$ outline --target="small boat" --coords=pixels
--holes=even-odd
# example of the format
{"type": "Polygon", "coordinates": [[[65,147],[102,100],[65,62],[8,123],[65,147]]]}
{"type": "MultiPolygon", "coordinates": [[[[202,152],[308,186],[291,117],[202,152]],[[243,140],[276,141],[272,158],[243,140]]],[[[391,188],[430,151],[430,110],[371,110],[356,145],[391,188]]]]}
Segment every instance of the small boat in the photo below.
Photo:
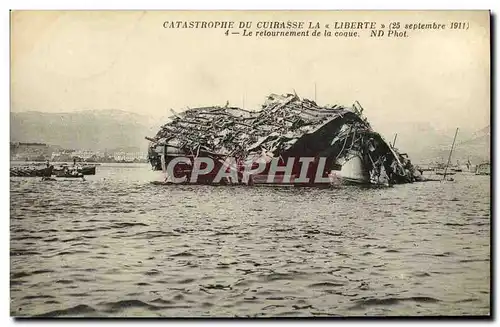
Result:
{"type": "Polygon", "coordinates": [[[96,173],[96,166],[92,165],[88,165],[86,166],[78,167],[77,170],[84,175],[95,175],[96,173]]]}
{"type": "MultiPolygon", "coordinates": [[[[436,169],[435,172],[436,175],[445,175],[445,169],[436,169]]],[[[453,170],[449,169],[446,172],[447,177],[449,175],[453,175],[456,173],[453,170]]]]}
{"type": "Polygon", "coordinates": [[[81,166],[71,167],[65,164],[54,170],[54,174],[57,176],[59,174],[63,174],[64,170],[66,169],[71,170],[75,170],[84,175],[95,175],[96,173],[96,166],[92,165],[81,166]]]}
{"type": "Polygon", "coordinates": [[[10,176],[19,177],[49,177],[52,175],[54,167],[53,166],[49,166],[49,167],[42,168],[28,167],[15,167],[10,169],[10,176]]]}
{"type": "Polygon", "coordinates": [[[57,177],[72,178],[82,178],[84,175],[76,170],[77,169],[70,169],[67,167],[62,168],[64,169],[59,169],[54,171],[54,175],[57,177]]]}

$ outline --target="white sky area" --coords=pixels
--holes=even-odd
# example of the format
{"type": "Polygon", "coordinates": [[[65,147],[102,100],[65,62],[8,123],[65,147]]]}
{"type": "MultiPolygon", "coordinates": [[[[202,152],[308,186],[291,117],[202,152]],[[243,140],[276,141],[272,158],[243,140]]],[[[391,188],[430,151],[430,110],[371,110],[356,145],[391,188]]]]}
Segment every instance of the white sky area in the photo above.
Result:
{"type": "Polygon", "coordinates": [[[313,99],[316,82],[317,103],[351,105],[356,99],[364,106],[365,114],[374,125],[401,122],[429,122],[436,127],[447,129],[458,127],[480,129],[490,124],[490,80],[489,15],[487,11],[381,12],[345,12],[325,11],[303,12],[159,11],[72,11],[34,11],[30,12],[14,12],[11,16],[11,111],[69,112],[83,110],[119,109],[157,117],[170,115],[170,108],[180,111],[187,107],[229,104],[242,107],[244,101],[246,109],[258,109],[269,93],[293,93],[294,89],[299,96],[313,99]],[[408,38],[370,38],[367,31],[359,38],[312,38],[292,37],[268,38],[225,36],[223,29],[164,29],[163,21],[189,20],[274,21],[300,20],[327,23],[338,21],[362,21],[414,23],[465,21],[470,26],[468,31],[410,31],[408,38]]]}

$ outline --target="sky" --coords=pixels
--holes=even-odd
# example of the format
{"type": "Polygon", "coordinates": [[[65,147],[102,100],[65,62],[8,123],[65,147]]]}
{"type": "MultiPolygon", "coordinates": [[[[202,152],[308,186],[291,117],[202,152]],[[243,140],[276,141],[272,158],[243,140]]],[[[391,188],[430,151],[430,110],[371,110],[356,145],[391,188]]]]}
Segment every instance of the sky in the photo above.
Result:
{"type": "Polygon", "coordinates": [[[429,123],[444,130],[459,127],[475,130],[490,124],[490,58],[489,13],[485,11],[384,12],[364,11],[350,12],[328,11],[300,12],[168,11],[15,11],[11,15],[11,111],[70,112],[84,110],[118,109],[158,117],[169,115],[172,108],[179,112],[188,107],[229,104],[250,109],[258,109],[270,93],[296,93],[300,96],[316,100],[320,105],[333,104],[350,105],[357,99],[365,109],[365,114],[372,123],[382,125],[404,122],[429,123]],[[452,21],[469,22],[469,29],[465,31],[412,31],[407,38],[371,38],[366,35],[356,38],[305,38],[301,37],[261,38],[236,35],[225,36],[223,29],[164,29],[163,21],[191,20],[274,21],[317,21],[323,24],[338,21],[362,21],[414,23],[448,23],[452,21]]]}

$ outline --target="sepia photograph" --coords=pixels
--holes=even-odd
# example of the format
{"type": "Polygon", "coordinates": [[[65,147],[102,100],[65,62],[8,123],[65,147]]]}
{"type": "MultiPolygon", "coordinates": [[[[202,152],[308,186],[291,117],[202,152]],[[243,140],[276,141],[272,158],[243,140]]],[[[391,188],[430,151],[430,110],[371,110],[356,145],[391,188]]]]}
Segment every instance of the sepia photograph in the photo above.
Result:
{"type": "Polygon", "coordinates": [[[18,318],[137,318],[471,317],[492,318],[491,217],[491,12],[487,10],[57,10],[11,10],[10,15],[10,257],[10,316],[18,318]]]}

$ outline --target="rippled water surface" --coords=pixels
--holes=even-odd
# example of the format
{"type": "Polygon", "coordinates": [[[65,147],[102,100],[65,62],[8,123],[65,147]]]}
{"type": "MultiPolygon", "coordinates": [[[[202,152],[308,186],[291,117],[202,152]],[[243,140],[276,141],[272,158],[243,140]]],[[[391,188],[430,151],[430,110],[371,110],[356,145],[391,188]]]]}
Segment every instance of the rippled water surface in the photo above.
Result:
{"type": "Polygon", "coordinates": [[[54,316],[252,316],[471,315],[489,315],[490,295],[490,178],[466,173],[455,175],[455,182],[431,182],[396,186],[388,189],[370,189],[355,187],[331,189],[248,187],[168,186],[150,184],[160,176],[145,165],[115,165],[98,166],[96,175],[85,180],[59,180],[55,182],[43,182],[38,178],[11,178],[11,225],[11,314],[17,316],[45,315],[54,316]]]}

